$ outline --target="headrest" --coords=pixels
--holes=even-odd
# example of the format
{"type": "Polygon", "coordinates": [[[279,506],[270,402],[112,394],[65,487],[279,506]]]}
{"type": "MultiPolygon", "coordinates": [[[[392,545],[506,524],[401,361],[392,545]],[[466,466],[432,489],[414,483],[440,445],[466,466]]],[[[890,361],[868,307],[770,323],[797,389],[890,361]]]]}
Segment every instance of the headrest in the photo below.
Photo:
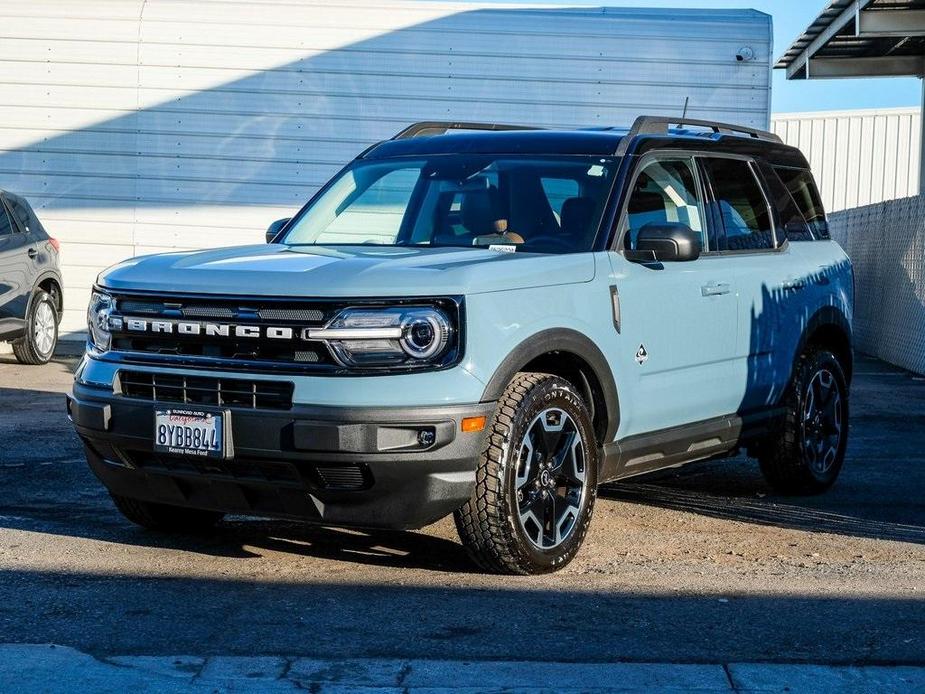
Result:
{"type": "Polygon", "coordinates": [[[587,197],[574,197],[566,199],[563,203],[560,214],[560,226],[563,233],[573,235],[583,234],[587,231],[592,218],[595,206],[594,199],[587,197]]]}
{"type": "Polygon", "coordinates": [[[492,187],[483,190],[467,191],[463,196],[460,207],[462,222],[468,231],[476,235],[483,235],[495,233],[494,224],[495,220],[506,217],[500,210],[500,202],[497,189],[492,187]]]}

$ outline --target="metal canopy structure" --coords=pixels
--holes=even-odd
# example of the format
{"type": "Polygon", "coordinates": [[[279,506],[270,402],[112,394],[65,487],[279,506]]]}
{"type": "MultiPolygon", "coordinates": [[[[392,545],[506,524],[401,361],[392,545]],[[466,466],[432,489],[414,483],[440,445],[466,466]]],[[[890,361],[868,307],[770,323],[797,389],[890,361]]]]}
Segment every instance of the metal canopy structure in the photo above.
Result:
{"type": "Polygon", "coordinates": [[[832,0],[818,17],[778,60],[774,68],[787,70],[787,79],[804,79],[854,77],[913,76],[921,77],[925,72],[925,0],[832,0]]]}
{"type": "MultiPolygon", "coordinates": [[[[816,19],[779,59],[774,68],[786,70],[788,80],[871,77],[925,77],[925,0],[831,0],[816,19]]],[[[919,187],[925,194],[925,120],[923,116],[922,144],[923,148],[919,187]]],[[[925,89],[923,90],[922,109],[925,117],[925,89]]]]}

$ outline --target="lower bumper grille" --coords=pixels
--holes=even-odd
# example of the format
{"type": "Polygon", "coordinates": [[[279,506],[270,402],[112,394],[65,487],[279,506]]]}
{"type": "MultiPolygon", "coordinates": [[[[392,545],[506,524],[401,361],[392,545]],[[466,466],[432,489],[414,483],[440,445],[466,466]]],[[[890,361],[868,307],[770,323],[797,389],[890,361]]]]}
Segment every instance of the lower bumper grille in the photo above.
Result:
{"type": "Polygon", "coordinates": [[[220,378],[133,371],[120,371],[118,377],[121,394],[126,397],[155,401],[179,403],[191,405],[229,406],[256,409],[283,410],[291,409],[294,386],[292,382],[220,378]]]}
{"type": "Polygon", "coordinates": [[[189,474],[216,477],[224,477],[240,481],[271,483],[279,486],[304,487],[304,483],[297,469],[290,463],[247,458],[236,458],[232,460],[222,460],[203,458],[161,455],[147,452],[123,451],[123,455],[136,467],[149,471],[176,474],[189,474]]]}

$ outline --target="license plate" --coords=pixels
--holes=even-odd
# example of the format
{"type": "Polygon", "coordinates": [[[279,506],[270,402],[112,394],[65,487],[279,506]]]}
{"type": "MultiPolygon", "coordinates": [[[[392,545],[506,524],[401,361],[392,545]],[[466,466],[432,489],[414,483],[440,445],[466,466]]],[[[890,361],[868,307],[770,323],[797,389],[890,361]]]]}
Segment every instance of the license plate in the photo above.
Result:
{"type": "Polygon", "coordinates": [[[154,435],[154,451],[178,455],[217,458],[224,458],[230,447],[226,445],[226,428],[225,413],[183,409],[155,410],[154,435]]]}

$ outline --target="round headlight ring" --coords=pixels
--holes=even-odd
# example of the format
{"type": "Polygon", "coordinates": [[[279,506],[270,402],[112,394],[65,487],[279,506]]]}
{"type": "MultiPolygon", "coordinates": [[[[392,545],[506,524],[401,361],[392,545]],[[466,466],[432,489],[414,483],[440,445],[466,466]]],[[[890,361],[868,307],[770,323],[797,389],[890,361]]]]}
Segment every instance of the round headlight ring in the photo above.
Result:
{"type": "Polygon", "coordinates": [[[445,315],[436,310],[423,310],[408,313],[402,320],[402,336],[400,340],[401,347],[410,357],[422,360],[432,358],[444,349],[449,340],[450,332],[450,324],[445,315]]]}

